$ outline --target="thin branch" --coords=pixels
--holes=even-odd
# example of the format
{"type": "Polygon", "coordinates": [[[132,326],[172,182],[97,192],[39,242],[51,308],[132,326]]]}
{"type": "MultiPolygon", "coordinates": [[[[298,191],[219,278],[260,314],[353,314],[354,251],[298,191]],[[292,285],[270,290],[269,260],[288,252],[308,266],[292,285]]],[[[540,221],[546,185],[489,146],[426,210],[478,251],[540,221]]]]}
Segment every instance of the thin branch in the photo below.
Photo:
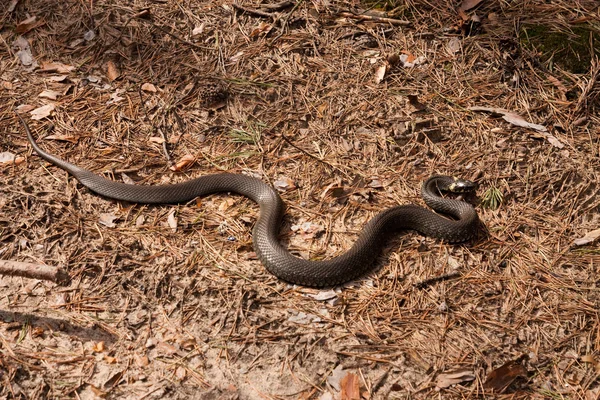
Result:
{"type": "Polygon", "coordinates": [[[44,265],[31,263],[8,260],[0,260],[0,275],[16,276],[28,278],[52,281],[60,285],[65,286],[69,284],[70,278],[67,272],[63,269],[44,265]]]}

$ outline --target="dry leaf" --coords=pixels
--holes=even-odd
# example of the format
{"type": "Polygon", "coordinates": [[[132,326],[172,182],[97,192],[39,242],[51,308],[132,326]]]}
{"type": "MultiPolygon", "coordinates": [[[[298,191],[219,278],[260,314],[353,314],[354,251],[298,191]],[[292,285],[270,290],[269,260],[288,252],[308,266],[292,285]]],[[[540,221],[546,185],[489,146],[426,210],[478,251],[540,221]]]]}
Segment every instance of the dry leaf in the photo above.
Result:
{"type": "Polygon", "coordinates": [[[78,137],[77,137],[70,135],[62,135],[57,134],[53,135],[50,135],[45,137],[44,139],[48,140],[49,139],[53,140],[64,141],[75,144],[78,140],[78,137]]]}
{"type": "Polygon", "coordinates": [[[516,126],[534,129],[540,133],[537,137],[544,138],[555,147],[560,149],[564,148],[564,144],[554,136],[547,132],[547,128],[545,126],[528,122],[521,116],[511,111],[500,108],[475,106],[467,108],[472,111],[478,111],[489,112],[493,114],[501,115],[504,120],[516,126]]]}
{"type": "Polygon", "coordinates": [[[24,157],[20,156],[16,156],[12,153],[8,152],[0,152],[0,165],[18,165],[22,163],[25,159],[24,157]]]}
{"type": "Polygon", "coordinates": [[[101,213],[99,217],[99,223],[109,228],[113,228],[117,225],[114,222],[118,217],[111,213],[101,213]]]}
{"type": "Polygon", "coordinates": [[[377,84],[381,83],[385,77],[387,69],[387,65],[385,64],[380,64],[375,71],[375,75],[374,79],[377,84]]]}
{"type": "MultiPolygon", "coordinates": [[[[342,365],[340,364],[332,371],[331,375],[327,379],[327,383],[337,391],[341,391],[341,380],[346,376],[347,372],[344,370],[342,365]]],[[[298,313],[301,314],[305,314],[303,313],[298,313]]]]}
{"type": "Polygon", "coordinates": [[[166,342],[160,342],[156,347],[156,349],[159,354],[163,354],[169,356],[171,356],[177,353],[177,348],[174,346],[166,342]]]}
{"type": "Polygon", "coordinates": [[[43,90],[38,96],[38,97],[51,99],[52,100],[56,100],[58,96],[62,95],[61,94],[60,92],[52,90],[46,89],[47,90],[43,90]]]}
{"type": "Polygon", "coordinates": [[[147,92],[156,93],[157,91],[156,87],[151,83],[143,83],[141,87],[142,90],[147,92]]]}
{"type": "Polygon", "coordinates": [[[600,237],[600,229],[596,229],[587,233],[586,234],[585,236],[574,240],[573,244],[576,246],[582,246],[593,242],[600,237]]]}
{"type": "Polygon", "coordinates": [[[163,144],[165,141],[165,139],[161,137],[150,137],[149,140],[150,142],[159,144],[163,144]]]}
{"type": "Polygon", "coordinates": [[[134,359],[137,366],[141,367],[145,367],[149,365],[149,358],[146,356],[144,356],[134,355],[134,359]]]}
{"type": "Polygon", "coordinates": [[[592,354],[588,354],[581,357],[581,361],[585,363],[595,363],[595,358],[592,354]]]}
{"type": "Polygon", "coordinates": [[[410,105],[415,108],[415,111],[421,111],[425,109],[426,107],[425,105],[419,102],[418,95],[414,94],[408,94],[407,97],[410,105]]]}
{"type": "Polygon", "coordinates": [[[205,24],[203,23],[198,26],[197,24],[192,31],[192,36],[196,36],[204,32],[205,24]]]}
{"type": "Polygon", "coordinates": [[[342,378],[340,383],[341,389],[340,400],[360,400],[360,394],[359,379],[357,375],[352,373],[348,373],[342,378]]]}
{"type": "Polygon", "coordinates": [[[473,381],[476,377],[471,370],[466,370],[464,371],[458,371],[450,373],[443,373],[439,375],[436,380],[436,386],[439,388],[447,388],[451,386],[459,383],[473,381]]]}
{"type": "Polygon", "coordinates": [[[467,11],[472,9],[478,6],[482,1],[483,0],[463,0],[463,1],[459,9],[461,11],[467,11]]]}
{"type": "Polygon", "coordinates": [[[474,106],[467,109],[474,111],[478,111],[489,112],[493,114],[502,115],[503,119],[512,124],[517,126],[535,129],[541,132],[545,132],[548,130],[544,126],[536,124],[531,123],[527,121],[519,115],[511,111],[502,108],[488,107],[474,106]]]}
{"type": "Polygon", "coordinates": [[[400,58],[400,61],[402,61],[406,63],[413,63],[416,59],[416,57],[411,53],[407,51],[402,51],[402,54],[399,58],[400,58]],[[401,56],[403,55],[405,56],[404,58],[401,56]]]}
{"type": "Polygon", "coordinates": [[[174,208],[169,214],[167,218],[167,222],[173,233],[177,232],[177,219],[175,215],[176,211],[174,208]]]}
{"type": "Polygon", "coordinates": [[[176,378],[180,381],[182,381],[186,376],[186,370],[185,368],[180,366],[176,369],[175,374],[176,378]]]}
{"type": "Polygon", "coordinates": [[[407,54],[405,53],[400,55],[399,59],[402,64],[404,67],[409,68],[422,64],[427,60],[424,56],[420,56],[416,58],[411,54],[407,54]]]}
{"type": "Polygon", "coordinates": [[[276,180],[273,184],[276,189],[281,192],[285,192],[296,189],[297,186],[295,184],[293,180],[287,177],[280,177],[280,178],[276,180]]]}
{"type": "Polygon", "coordinates": [[[11,13],[15,10],[16,6],[17,5],[19,0],[11,0],[11,1],[6,12],[11,13]]]}
{"type": "Polygon", "coordinates": [[[64,82],[68,77],[68,75],[54,75],[56,76],[52,76],[48,77],[48,81],[53,82],[64,82]]]}
{"type": "Polygon", "coordinates": [[[100,341],[95,344],[92,349],[93,351],[94,352],[99,353],[104,352],[105,348],[105,343],[102,341],[100,341]]]}
{"type": "Polygon", "coordinates": [[[308,294],[306,295],[310,297],[317,301],[326,301],[330,300],[335,299],[338,297],[338,293],[333,289],[328,289],[330,290],[321,290],[319,291],[315,294],[308,294]]]}
{"type": "Polygon", "coordinates": [[[459,52],[461,50],[462,46],[460,39],[456,37],[452,37],[448,42],[446,47],[449,53],[452,54],[459,52]]]}
{"type": "Polygon", "coordinates": [[[189,166],[195,161],[195,157],[189,154],[183,156],[177,163],[169,168],[173,171],[180,171],[189,166]]]}
{"type": "Polygon", "coordinates": [[[32,68],[37,68],[38,64],[33,57],[30,47],[29,42],[24,37],[20,36],[12,42],[12,48],[16,51],[16,55],[24,66],[32,68]]]}
{"type": "Polygon", "coordinates": [[[107,76],[110,81],[113,81],[117,79],[120,75],[120,73],[114,62],[110,61],[109,60],[106,64],[107,72],[107,76]]]}
{"type": "Polygon", "coordinates": [[[517,377],[523,377],[527,375],[527,371],[521,363],[520,360],[511,360],[495,370],[491,371],[483,385],[484,389],[490,389],[497,393],[501,393],[509,387],[517,377]]]}
{"type": "Polygon", "coordinates": [[[121,178],[123,182],[127,184],[134,185],[135,183],[135,181],[129,177],[129,176],[124,173],[121,173],[121,178]]]}
{"type": "Polygon", "coordinates": [[[36,16],[32,16],[18,23],[15,29],[15,32],[19,34],[23,34],[28,32],[44,24],[46,22],[42,19],[38,20],[36,16]]]}
{"type": "Polygon", "coordinates": [[[116,89],[115,92],[110,95],[110,100],[109,100],[105,103],[108,105],[116,103],[122,101],[120,100],[124,100],[124,97],[122,97],[119,95],[125,91],[122,89],[116,89]]]}
{"type": "Polygon", "coordinates": [[[36,120],[40,120],[49,116],[50,116],[55,107],[53,104],[48,104],[41,107],[35,109],[30,113],[31,115],[31,119],[36,120]]]}
{"type": "Polygon", "coordinates": [[[49,72],[68,73],[76,69],[74,68],[76,67],[58,62],[43,62],[42,64],[42,68],[39,70],[42,72],[49,72]]]}
{"type": "Polygon", "coordinates": [[[264,33],[268,33],[272,28],[273,27],[269,24],[264,22],[261,22],[257,28],[253,29],[254,30],[250,33],[250,37],[256,37],[264,33]]]}

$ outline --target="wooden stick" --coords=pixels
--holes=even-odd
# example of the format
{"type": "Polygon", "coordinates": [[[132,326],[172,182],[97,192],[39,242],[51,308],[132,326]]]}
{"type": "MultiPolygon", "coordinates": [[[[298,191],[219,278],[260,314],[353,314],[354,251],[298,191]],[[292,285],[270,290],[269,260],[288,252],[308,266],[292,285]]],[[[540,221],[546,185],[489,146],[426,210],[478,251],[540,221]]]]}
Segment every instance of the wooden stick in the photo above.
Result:
{"type": "Polygon", "coordinates": [[[60,285],[64,286],[69,284],[70,278],[67,272],[63,269],[44,265],[31,263],[8,260],[0,260],[0,275],[18,276],[28,278],[52,281],[60,285]]]}

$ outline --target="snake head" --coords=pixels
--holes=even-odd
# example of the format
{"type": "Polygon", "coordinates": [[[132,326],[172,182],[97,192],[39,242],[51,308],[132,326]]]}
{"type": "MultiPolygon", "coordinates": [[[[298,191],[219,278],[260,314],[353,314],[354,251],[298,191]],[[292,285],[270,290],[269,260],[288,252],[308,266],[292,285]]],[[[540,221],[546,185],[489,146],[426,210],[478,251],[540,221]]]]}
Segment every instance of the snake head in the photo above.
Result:
{"type": "Polygon", "coordinates": [[[469,180],[453,177],[454,181],[447,186],[444,190],[449,192],[458,193],[465,193],[474,191],[477,187],[477,184],[474,182],[469,180]]]}

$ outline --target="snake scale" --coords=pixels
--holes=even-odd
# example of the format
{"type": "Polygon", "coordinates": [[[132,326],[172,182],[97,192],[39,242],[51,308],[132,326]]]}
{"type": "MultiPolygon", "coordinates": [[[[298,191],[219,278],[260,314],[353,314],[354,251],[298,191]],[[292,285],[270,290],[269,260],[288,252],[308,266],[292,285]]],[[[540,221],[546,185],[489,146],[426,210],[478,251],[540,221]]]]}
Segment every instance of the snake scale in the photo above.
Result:
{"type": "Polygon", "coordinates": [[[279,278],[290,283],[315,287],[328,287],[338,285],[357,278],[371,270],[385,243],[390,234],[405,230],[415,230],[425,235],[453,243],[463,242],[472,238],[477,230],[478,216],[474,208],[466,202],[440,197],[438,191],[471,191],[476,187],[472,182],[445,176],[432,176],[422,186],[422,196],[427,205],[438,212],[455,218],[448,219],[422,207],[412,204],[396,206],[380,212],[365,225],[354,245],[345,253],[327,260],[309,261],[292,255],[277,239],[284,210],[283,202],[275,189],[259,179],[240,174],[223,173],[204,176],[177,184],[151,186],[127,184],[109,180],[61,159],[41,149],[35,140],[26,122],[18,115],[33,149],[44,159],[72,175],[83,185],[99,195],[116,200],[148,204],[185,203],[197,197],[220,192],[233,192],[249,198],[260,205],[259,216],[253,230],[253,242],[256,253],[266,269],[279,278]]]}

